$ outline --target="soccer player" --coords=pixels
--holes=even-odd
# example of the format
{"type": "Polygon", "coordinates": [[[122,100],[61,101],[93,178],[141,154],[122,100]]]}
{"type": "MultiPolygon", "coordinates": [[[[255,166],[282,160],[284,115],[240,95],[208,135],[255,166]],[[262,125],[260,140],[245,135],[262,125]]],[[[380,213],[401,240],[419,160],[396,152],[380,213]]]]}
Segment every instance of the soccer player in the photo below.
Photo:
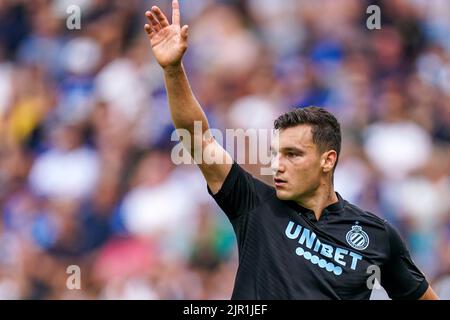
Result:
{"type": "Polygon", "coordinates": [[[207,182],[208,191],[229,218],[237,237],[239,253],[239,264],[232,299],[369,299],[371,294],[370,275],[380,273],[377,277],[392,299],[434,299],[438,298],[423,275],[413,262],[407,249],[398,234],[386,221],[347,202],[333,188],[333,173],[338,161],[341,144],[340,125],[334,116],[322,108],[312,107],[295,110],[282,115],[274,122],[279,134],[279,142],[273,156],[274,188],[261,182],[242,169],[208,132],[208,122],[190,87],[182,62],[182,57],[188,46],[188,25],[181,26],[178,0],[172,2],[172,24],[156,5],[145,13],[149,21],[145,26],[154,56],[163,70],[172,119],[176,128],[184,129],[191,133],[191,143],[186,145],[192,156],[197,153],[202,154],[206,148],[222,158],[222,163],[207,164],[203,160],[198,165],[207,182]],[[202,125],[201,134],[194,129],[194,121],[200,121],[202,125]]]}

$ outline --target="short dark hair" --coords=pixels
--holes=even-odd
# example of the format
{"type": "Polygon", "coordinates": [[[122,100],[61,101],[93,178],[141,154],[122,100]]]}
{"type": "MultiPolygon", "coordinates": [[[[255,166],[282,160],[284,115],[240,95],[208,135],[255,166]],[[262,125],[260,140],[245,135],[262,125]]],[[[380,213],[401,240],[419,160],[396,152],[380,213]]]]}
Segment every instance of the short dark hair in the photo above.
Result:
{"type": "Polygon", "coordinates": [[[320,152],[324,152],[330,150],[335,150],[337,154],[336,162],[333,171],[337,164],[341,147],[341,133],[340,124],[333,114],[323,108],[314,106],[309,106],[311,107],[300,108],[287,112],[279,116],[274,122],[274,128],[280,130],[305,124],[311,126],[312,138],[314,143],[317,145],[320,152]]]}

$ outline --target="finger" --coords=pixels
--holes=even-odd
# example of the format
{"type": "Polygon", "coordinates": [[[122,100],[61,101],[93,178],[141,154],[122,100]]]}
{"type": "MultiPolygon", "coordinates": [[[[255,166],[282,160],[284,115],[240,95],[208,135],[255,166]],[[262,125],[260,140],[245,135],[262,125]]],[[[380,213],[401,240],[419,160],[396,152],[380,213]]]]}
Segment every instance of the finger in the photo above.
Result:
{"type": "Polygon", "coordinates": [[[161,28],[161,26],[158,21],[150,11],[147,11],[146,14],[145,14],[151,24],[152,27],[155,32],[158,32],[161,28]]]}
{"type": "Polygon", "coordinates": [[[145,15],[150,23],[151,23],[151,19],[152,13],[150,11],[146,11],[145,14],[145,15]]]}
{"type": "Polygon", "coordinates": [[[179,26],[180,24],[180,15],[179,4],[178,0],[173,0],[172,3],[172,24],[179,26]]]}
{"type": "Polygon", "coordinates": [[[169,26],[169,23],[166,17],[163,13],[157,6],[153,6],[152,9],[153,14],[155,15],[162,28],[169,26]]]}
{"type": "Polygon", "coordinates": [[[188,36],[188,27],[189,29],[188,25],[184,25],[181,29],[181,38],[182,36],[183,40],[187,40],[188,36]]]}
{"type": "Polygon", "coordinates": [[[150,35],[150,38],[153,36],[154,32],[153,28],[148,24],[145,24],[144,27],[145,30],[148,35],[149,37],[150,35]]]}

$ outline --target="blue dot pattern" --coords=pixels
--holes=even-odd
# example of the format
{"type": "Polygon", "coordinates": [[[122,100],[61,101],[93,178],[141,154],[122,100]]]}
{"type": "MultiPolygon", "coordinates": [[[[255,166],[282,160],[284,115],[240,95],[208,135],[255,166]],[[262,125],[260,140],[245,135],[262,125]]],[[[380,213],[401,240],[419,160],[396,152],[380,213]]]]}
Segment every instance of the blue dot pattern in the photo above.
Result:
{"type": "Polygon", "coordinates": [[[319,258],[319,256],[311,254],[311,252],[307,251],[300,247],[297,247],[295,252],[298,256],[302,256],[307,260],[312,261],[310,262],[329,272],[333,273],[338,276],[342,274],[343,270],[340,266],[336,266],[332,263],[331,262],[327,262],[325,259],[319,258]]]}

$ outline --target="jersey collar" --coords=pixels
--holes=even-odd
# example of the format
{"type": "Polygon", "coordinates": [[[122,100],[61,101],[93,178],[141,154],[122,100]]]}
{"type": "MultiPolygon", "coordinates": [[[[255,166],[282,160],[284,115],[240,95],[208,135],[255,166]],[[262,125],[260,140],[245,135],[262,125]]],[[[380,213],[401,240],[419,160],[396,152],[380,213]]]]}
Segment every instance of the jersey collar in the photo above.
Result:
{"type": "MultiPolygon", "coordinates": [[[[333,203],[323,209],[322,216],[328,213],[338,213],[338,212],[343,210],[344,206],[344,200],[337,191],[336,193],[338,200],[337,202],[333,203]]],[[[289,206],[298,212],[305,213],[309,213],[313,214],[313,211],[304,207],[300,205],[296,202],[292,200],[291,200],[287,202],[289,206]]]]}

